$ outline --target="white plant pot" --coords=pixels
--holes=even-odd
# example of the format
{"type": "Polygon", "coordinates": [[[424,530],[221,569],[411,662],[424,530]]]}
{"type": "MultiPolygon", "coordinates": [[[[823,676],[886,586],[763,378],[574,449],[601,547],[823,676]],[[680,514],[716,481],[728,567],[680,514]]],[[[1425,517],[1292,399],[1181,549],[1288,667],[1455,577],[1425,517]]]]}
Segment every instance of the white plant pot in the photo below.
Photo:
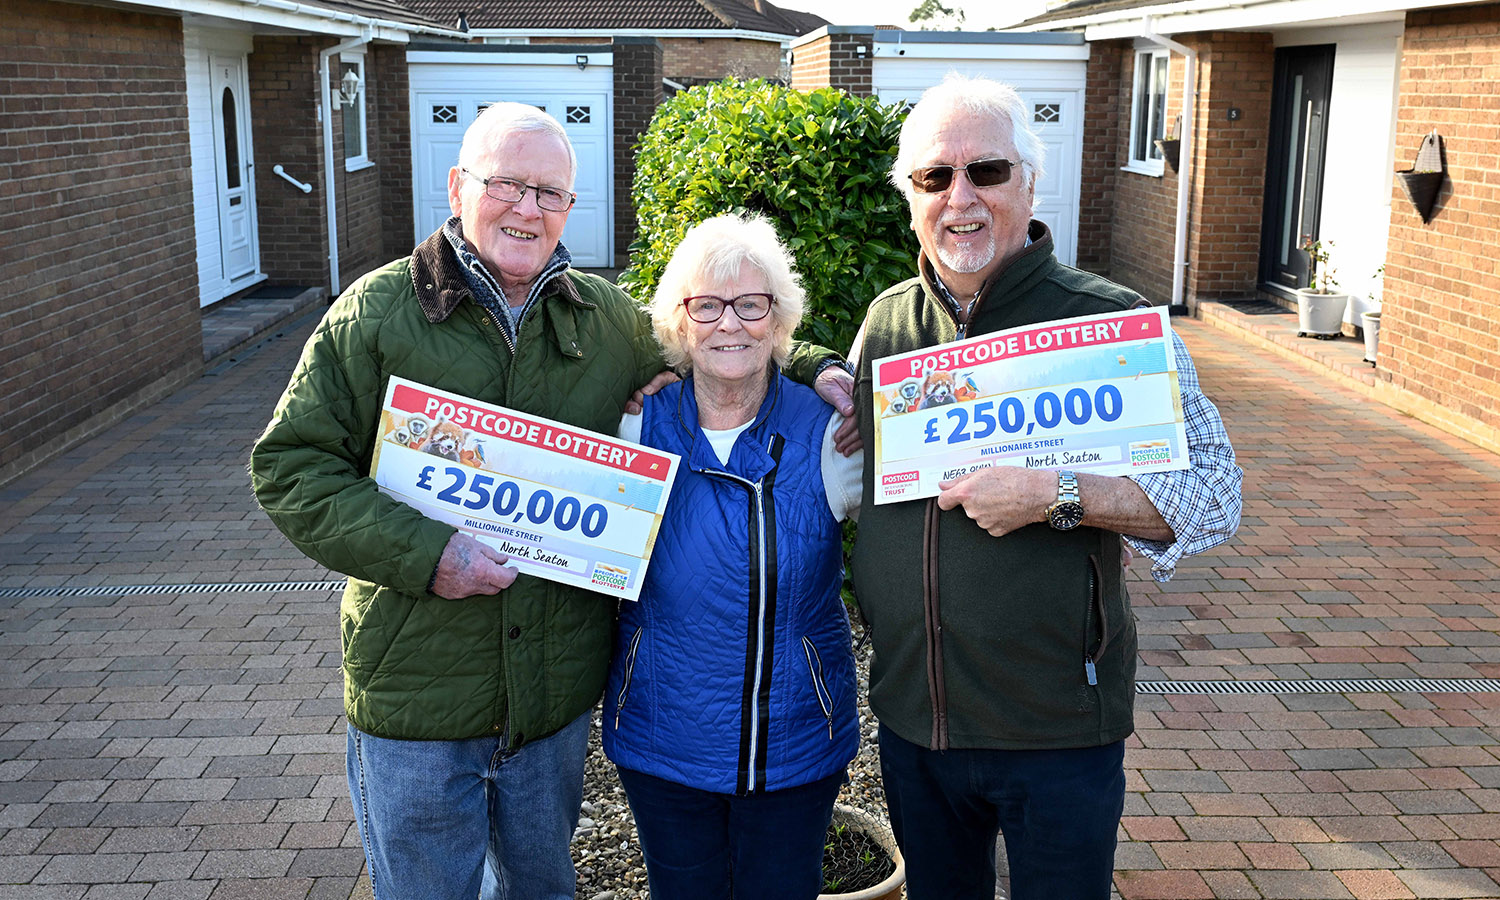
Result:
{"type": "Polygon", "coordinates": [[[1298,330],[1300,335],[1310,335],[1322,337],[1338,337],[1341,333],[1341,327],[1349,298],[1348,294],[1338,293],[1323,294],[1306,289],[1298,289],[1296,293],[1298,306],[1298,330]]]}
{"type": "Polygon", "coordinates": [[[1364,360],[1375,366],[1377,362],[1378,339],[1380,324],[1380,310],[1361,313],[1361,322],[1365,349],[1364,360]]]}

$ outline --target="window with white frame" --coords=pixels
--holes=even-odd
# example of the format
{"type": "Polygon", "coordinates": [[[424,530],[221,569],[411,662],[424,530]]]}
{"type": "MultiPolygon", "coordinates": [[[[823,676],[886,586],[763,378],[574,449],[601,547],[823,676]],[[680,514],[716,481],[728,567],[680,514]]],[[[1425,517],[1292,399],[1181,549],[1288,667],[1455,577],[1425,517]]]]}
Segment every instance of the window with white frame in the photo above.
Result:
{"type": "Polygon", "coordinates": [[[1168,78],[1169,52],[1158,47],[1136,51],[1131,107],[1131,121],[1129,167],[1160,174],[1163,166],[1162,153],[1153,142],[1165,136],[1165,121],[1168,78]]]}
{"type": "Polygon", "coordinates": [[[343,156],[346,170],[352,170],[370,165],[367,148],[367,100],[365,54],[358,52],[341,53],[338,79],[333,86],[342,113],[343,139],[343,156]]]}

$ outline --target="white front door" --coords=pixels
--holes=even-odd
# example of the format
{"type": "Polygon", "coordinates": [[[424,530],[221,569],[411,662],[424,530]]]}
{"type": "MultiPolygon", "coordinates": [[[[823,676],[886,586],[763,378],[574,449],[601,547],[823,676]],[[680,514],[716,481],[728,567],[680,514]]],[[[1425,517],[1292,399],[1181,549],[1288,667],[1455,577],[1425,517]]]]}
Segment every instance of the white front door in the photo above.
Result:
{"type": "Polygon", "coordinates": [[[249,279],[258,272],[258,249],[251,153],[249,108],[244,57],[212,54],[210,58],[210,103],[214,139],[221,261],[224,281],[228,286],[241,279],[249,279]]]}
{"type": "Polygon", "coordinates": [[[571,211],[561,239],[577,267],[609,267],[613,265],[612,163],[612,75],[608,54],[593,54],[586,71],[572,65],[573,54],[567,54],[568,65],[519,64],[490,54],[416,51],[408,54],[411,98],[413,162],[414,240],[421,243],[450,216],[447,189],[448,171],[456,164],[464,132],[482,110],[497,101],[523,102],[544,110],[561,122],[578,157],[578,170],[574,186],[578,199],[571,211]]]}

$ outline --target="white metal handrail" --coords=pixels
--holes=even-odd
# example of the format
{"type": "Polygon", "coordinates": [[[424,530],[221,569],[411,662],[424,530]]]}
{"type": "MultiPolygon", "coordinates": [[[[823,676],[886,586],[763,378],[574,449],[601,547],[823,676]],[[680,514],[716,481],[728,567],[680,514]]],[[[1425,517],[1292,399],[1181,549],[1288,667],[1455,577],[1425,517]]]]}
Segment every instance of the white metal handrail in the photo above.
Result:
{"type": "Polygon", "coordinates": [[[304,193],[310,193],[313,189],[311,185],[300,181],[296,179],[285,171],[282,165],[278,164],[273,167],[273,172],[281,177],[296,187],[304,193]]]}

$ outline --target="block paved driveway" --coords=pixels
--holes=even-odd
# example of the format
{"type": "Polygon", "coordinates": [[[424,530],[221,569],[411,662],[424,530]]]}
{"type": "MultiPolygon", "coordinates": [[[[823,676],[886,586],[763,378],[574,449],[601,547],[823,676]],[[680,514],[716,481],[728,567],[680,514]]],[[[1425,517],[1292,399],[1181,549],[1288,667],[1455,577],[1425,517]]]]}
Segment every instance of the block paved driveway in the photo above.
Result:
{"type": "MultiPolygon", "coordinates": [[[[1128,791],[1115,886],[1124,898],[1500,898],[1500,695],[1451,680],[1500,678],[1500,459],[1365,400],[1221,330],[1178,321],[1246,467],[1244,520],[1238,538],[1219,552],[1187,561],[1166,587],[1151,583],[1140,560],[1132,570],[1144,683],[1239,680],[1271,693],[1142,695],[1127,757],[1128,791]]],[[[0,898],[340,898],[368,895],[343,776],[336,576],[299,556],[255,509],[244,470],[247,449],[271,410],[310,325],[310,320],[0,491],[0,898]]]]}

